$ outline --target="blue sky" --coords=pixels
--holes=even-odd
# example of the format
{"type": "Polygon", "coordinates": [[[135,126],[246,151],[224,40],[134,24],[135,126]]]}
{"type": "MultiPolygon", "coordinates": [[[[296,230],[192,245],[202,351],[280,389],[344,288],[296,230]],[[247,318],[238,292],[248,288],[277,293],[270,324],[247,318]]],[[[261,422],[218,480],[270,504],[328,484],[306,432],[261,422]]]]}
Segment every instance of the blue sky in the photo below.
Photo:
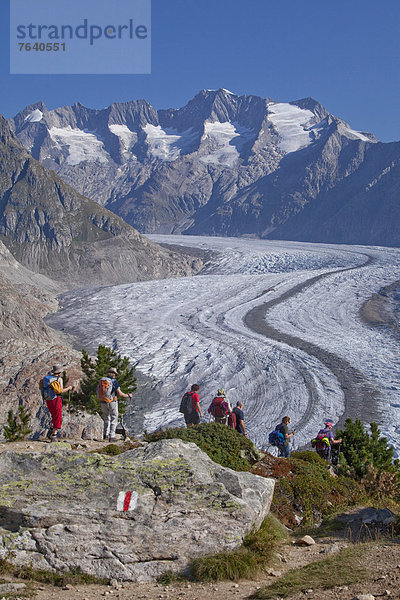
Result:
{"type": "Polygon", "coordinates": [[[354,129],[373,132],[381,141],[400,140],[399,98],[400,90],[400,2],[396,0],[228,0],[152,0],[152,71],[150,75],[9,75],[9,0],[0,0],[0,113],[9,118],[26,106],[42,99],[49,108],[80,102],[89,107],[102,108],[113,102],[144,98],[158,108],[181,107],[201,89],[224,87],[238,94],[253,94],[281,101],[289,101],[311,96],[326,106],[330,112],[348,121],[354,129]]]}

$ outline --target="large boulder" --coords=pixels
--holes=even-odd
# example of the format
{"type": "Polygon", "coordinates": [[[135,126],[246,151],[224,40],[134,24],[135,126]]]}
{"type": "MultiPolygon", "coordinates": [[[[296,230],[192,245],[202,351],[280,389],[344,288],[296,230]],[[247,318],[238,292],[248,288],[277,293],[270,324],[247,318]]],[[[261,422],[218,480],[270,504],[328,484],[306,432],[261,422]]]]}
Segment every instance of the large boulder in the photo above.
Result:
{"type": "Polygon", "coordinates": [[[0,517],[1,533],[0,556],[18,564],[31,564],[37,568],[61,571],[78,568],[89,574],[129,581],[143,581],[152,579],[168,571],[178,572],[186,569],[191,559],[201,555],[237,548],[251,529],[259,526],[269,511],[275,481],[246,472],[236,472],[216,464],[194,444],[176,439],[147,444],[114,457],[71,450],[67,444],[50,444],[44,453],[35,452],[29,453],[4,452],[0,457],[0,517]]]}

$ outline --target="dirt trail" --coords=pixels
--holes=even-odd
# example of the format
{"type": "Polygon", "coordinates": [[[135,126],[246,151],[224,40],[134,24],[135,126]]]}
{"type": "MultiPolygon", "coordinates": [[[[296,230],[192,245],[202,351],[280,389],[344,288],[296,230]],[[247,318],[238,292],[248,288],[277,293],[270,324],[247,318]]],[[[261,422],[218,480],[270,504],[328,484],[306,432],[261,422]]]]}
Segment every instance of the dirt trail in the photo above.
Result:
{"type": "MultiPolygon", "coordinates": [[[[330,556],[339,549],[349,544],[340,539],[326,538],[309,547],[287,545],[279,551],[281,558],[276,564],[264,574],[253,580],[243,580],[236,582],[222,582],[207,584],[187,582],[172,583],[166,586],[160,583],[116,583],[108,586],[100,585],[68,585],[63,588],[34,583],[36,600],[98,600],[103,597],[115,598],[119,600],[177,600],[207,600],[232,599],[245,600],[258,590],[274,583],[280,575],[290,570],[330,556]]],[[[376,598],[385,596],[395,600],[400,598],[400,543],[381,543],[371,546],[363,558],[363,566],[371,573],[366,581],[348,586],[337,586],[332,589],[308,589],[289,597],[293,600],[316,599],[322,597],[326,600],[351,600],[360,594],[373,594],[376,598]]]]}

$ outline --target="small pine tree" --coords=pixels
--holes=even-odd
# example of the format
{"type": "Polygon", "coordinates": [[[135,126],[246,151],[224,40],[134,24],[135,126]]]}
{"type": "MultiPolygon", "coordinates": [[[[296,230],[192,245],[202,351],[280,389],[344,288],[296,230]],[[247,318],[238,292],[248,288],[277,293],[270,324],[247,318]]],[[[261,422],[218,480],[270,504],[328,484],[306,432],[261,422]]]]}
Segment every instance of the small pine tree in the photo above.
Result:
{"type": "Polygon", "coordinates": [[[354,422],[350,418],[345,421],[345,429],[337,431],[335,437],[343,439],[342,450],[346,464],[353,472],[356,477],[361,478],[366,474],[370,465],[371,465],[380,472],[384,471],[393,472],[398,470],[398,463],[393,460],[393,447],[389,445],[386,437],[381,437],[381,433],[376,423],[370,423],[370,433],[364,429],[364,425],[357,418],[354,422]]]}
{"type": "MultiPolygon", "coordinates": [[[[71,396],[71,404],[83,407],[87,412],[103,414],[96,396],[97,385],[101,377],[106,376],[109,368],[114,367],[117,369],[118,375],[117,379],[121,389],[125,393],[134,392],[136,389],[136,379],[134,376],[134,368],[130,366],[128,357],[123,357],[107,346],[99,345],[97,352],[96,360],[91,359],[86,350],[82,350],[81,368],[84,373],[84,377],[80,380],[80,392],[74,392],[71,396]]],[[[118,399],[119,414],[123,414],[126,409],[126,401],[122,398],[118,399]]]]}
{"type": "Polygon", "coordinates": [[[8,413],[7,424],[4,428],[3,433],[7,441],[14,441],[23,440],[33,431],[29,428],[31,415],[30,412],[25,411],[24,405],[20,405],[16,414],[14,414],[10,409],[8,413]]]}

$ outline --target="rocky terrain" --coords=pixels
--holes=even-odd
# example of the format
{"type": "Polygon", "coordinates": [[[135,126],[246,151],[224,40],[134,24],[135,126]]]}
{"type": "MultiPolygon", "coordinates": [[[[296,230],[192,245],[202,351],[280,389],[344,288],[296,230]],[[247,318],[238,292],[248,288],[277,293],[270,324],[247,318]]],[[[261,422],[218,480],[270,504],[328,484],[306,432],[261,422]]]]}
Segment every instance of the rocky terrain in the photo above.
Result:
{"type": "Polygon", "coordinates": [[[18,261],[31,270],[44,274],[58,282],[58,291],[91,285],[107,285],[172,276],[188,275],[201,269],[201,261],[160,247],[142,236],[119,217],[75,191],[54,173],[32,158],[19,142],[4,119],[0,117],[0,162],[2,173],[0,184],[0,238],[18,261]]]}
{"type": "Polygon", "coordinates": [[[1,535],[0,556],[16,564],[30,565],[38,569],[68,571],[79,568],[83,573],[107,578],[112,574],[115,579],[125,581],[146,581],[171,571],[182,572],[194,557],[238,547],[253,527],[258,528],[268,513],[271,504],[274,486],[273,480],[244,472],[236,472],[216,464],[193,443],[185,443],[180,440],[162,440],[151,444],[145,444],[114,457],[68,449],[64,443],[48,444],[45,452],[4,452],[0,454],[1,504],[1,535]]]}
{"type": "MultiPolygon", "coordinates": [[[[40,600],[63,598],[70,600],[94,600],[107,596],[125,600],[151,600],[180,598],[187,600],[226,598],[247,599],[302,566],[309,565],[317,572],[321,560],[337,556],[345,548],[360,548],[356,565],[366,570],[366,579],[355,583],[341,584],[325,589],[322,571],[321,586],[303,584],[302,590],[290,596],[294,600],[314,599],[323,596],[329,600],[374,600],[382,597],[398,599],[400,586],[400,547],[398,541],[380,537],[374,542],[363,547],[357,544],[360,529],[379,512],[372,509],[354,509],[338,516],[335,528],[330,527],[329,533],[316,529],[311,533],[315,542],[300,543],[298,534],[281,544],[270,567],[251,580],[225,581],[202,583],[171,578],[163,584],[155,581],[133,582],[124,580],[127,572],[150,573],[147,562],[135,563],[134,559],[123,567],[123,576],[121,581],[119,559],[134,541],[123,536],[129,529],[139,535],[140,544],[147,544],[144,533],[161,546],[166,540],[156,533],[163,528],[171,535],[179,536],[180,545],[175,548],[177,565],[185,550],[195,555],[203,548],[213,551],[214,533],[218,528],[222,534],[216,542],[217,547],[223,546],[227,530],[244,531],[257,510],[265,510],[269,500],[262,501],[261,487],[253,488],[254,481],[249,474],[233,472],[214,464],[198,448],[175,441],[141,447],[114,458],[90,452],[102,449],[103,443],[93,442],[67,444],[49,444],[31,441],[0,444],[0,460],[2,464],[1,553],[6,556],[8,548],[14,547],[16,553],[7,555],[17,563],[36,560],[49,566],[49,561],[73,563],[80,546],[73,546],[80,538],[85,539],[85,551],[81,555],[84,566],[92,564],[98,573],[103,567],[93,561],[98,551],[104,554],[104,563],[109,569],[105,577],[112,579],[109,584],[68,584],[58,587],[48,584],[27,582],[14,576],[4,576],[0,586],[0,595],[11,592],[21,598],[34,591],[34,597],[40,600]],[[118,511],[119,486],[123,488],[127,477],[140,494],[134,510],[118,511]],[[7,499],[13,488],[17,490],[18,500],[13,507],[7,507],[7,499]],[[81,523],[97,510],[99,514],[90,522],[91,537],[81,523]],[[55,510],[45,510],[47,503],[56,495],[59,501],[55,510]],[[114,526],[107,532],[99,525],[99,515],[114,526]],[[85,506],[73,515],[73,507],[85,498],[85,506]],[[242,515],[237,522],[228,515],[232,512],[242,515]],[[163,520],[160,515],[172,512],[174,518],[163,520]],[[161,494],[156,495],[155,476],[160,484],[161,494]],[[38,486],[28,485],[33,473],[38,486]],[[38,548],[43,552],[44,558],[37,559],[38,548]],[[87,544],[94,549],[94,555],[87,552],[87,544]],[[104,544],[98,544],[102,534],[106,537],[104,544]],[[74,497],[71,504],[69,494],[73,489],[74,497]],[[187,519],[187,527],[178,526],[187,519]],[[14,465],[14,474],[7,468],[14,465]],[[209,503],[205,510],[201,502],[209,503]],[[151,521],[151,531],[145,527],[151,521]],[[25,486],[15,485],[23,481],[25,486]],[[194,535],[196,542],[189,538],[194,535]]],[[[166,566],[156,561],[150,567],[155,571],[166,566]]],[[[265,480],[265,491],[270,489],[270,480],[265,480]]]]}
{"type": "Polygon", "coordinates": [[[252,235],[274,239],[398,246],[400,241],[397,223],[399,219],[398,186],[400,158],[400,143],[379,143],[372,134],[356,131],[311,98],[285,103],[250,95],[238,96],[224,89],[203,90],[180,109],[157,110],[145,100],[117,103],[99,111],[79,104],[48,110],[42,102],[27,107],[9,121],[21,143],[45,166],[55,170],[67,183],[122,217],[141,232],[225,235],[252,235]]]}
{"type": "MultiPolygon", "coordinates": [[[[43,319],[46,314],[57,309],[58,303],[55,295],[59,284],[44,276],[30,271],[17,262],[5,246],[0,241],[0,362],[1,366],[0,385],[2,400],[0,407],[0,424],[6,423],[9,409],[15,413],[19,404],[23,404],[31,414],[31,426],[33,434],[37,437],[46,432],[50,425],[49,414],[42,401],[38,385],[40,378],[55,364],[61,364],[66,368],[70,382],[77,387],[82,374],[80,367],[80,354],[72,349],[72,339],[46,326],[43,319]]],[[[63,422],[63,436],[75,438],[102,437],[102,422],[99,417],[68,412],[68,402],[64,409],[63,422]]]]}

